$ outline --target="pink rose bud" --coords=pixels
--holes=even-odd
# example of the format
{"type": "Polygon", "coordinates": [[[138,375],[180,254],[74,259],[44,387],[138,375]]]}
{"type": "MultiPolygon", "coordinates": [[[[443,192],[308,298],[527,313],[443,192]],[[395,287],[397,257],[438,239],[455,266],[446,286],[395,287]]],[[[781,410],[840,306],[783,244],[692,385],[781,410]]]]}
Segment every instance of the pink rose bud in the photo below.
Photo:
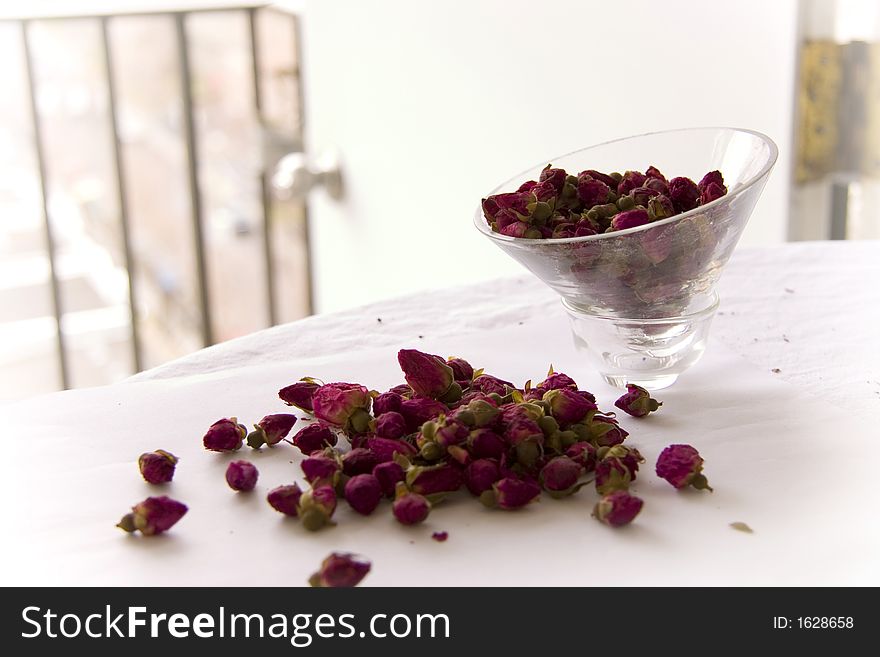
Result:
{"type": "Polygon", "coordinates": [[[644,174],[636,171],[626,171],[617,186],[617,191],[619,195],[627,195],[634,189],[643,186],[647,178],[644,174]]]}
{"type": "Polygon", "coordinates": [[[530,191],[538,185],[538,181],[527,181],[521,185],[517,190],[519,192],[523,192],[530,191]]]}
{"type": "MultiPolygon", "coordinates": [[[[649,199],[647,206],[648,213],[651,221],[658,221],[675,215],[676,211],[672,202],[666,195],[661,194],[649,199]]],[[[664,256],[661,261],[667,256],[664,256]]]]}
{"type": "Polygon", "coordinates": [[[432,495],[442,493],[455,492],[460,488],[463,482],[462,472],[459,467],[447,464],[441,464],[433,466],[414,466],[409,468],[406,473],[406,486],[413,492],[423,495],[432,495]]]}
{"type": "Polygon", "coordinates": [[[329,428],[318,423],[313,423],[304,427],[297,432],[292,439],[293,445],[299,449],[304,455],[309,455],[322,450],[328,446],[334,446],[337,442],[337,436],[329,428]]]}
{"type": "Polygon", "coordinates": [[[496,214],[494,222],[491,225],[496,232],[502,232],[509,227],[519,224],[526,226],[531,226],[527,223],[522,221],[516,214],[509,210],[501,210],[496,214]]]}
{"type": "Polygon", "coordinates": [[[233,490],[242,492],[251,491],[255,488],[258,478],[258,469],[251,463],[244,460],[237,460],[229,463],[225,475],[226,480],[228,484],[233,490]]]}
{"type": "Polygon", "coordinates": [[[271,446],[276,445],[288,435],[296,421],[296,416],[292,414],[272,414],[264,417],[254,426],[255,430],[248,435],[246,440],[248,445],[253,448],[258,448],[265,444],[271,446]]]}
{"type": "Polygon", "coordinates": [[[398,361],[408,384],[418,396],[436,399],[443,398],[449,391],[454,382],[453,370],[447,363],[438,357],[412,349],[403,349],[398,352],[398,361]]]}
{"type": "Polygon", "coordinates": [[[381,394],[373,400],[373,413],[378,417],[388,412],[399,412],[404,398],[399,394],[395,392],[387,392],[381,394]]]}
{"type": "Polygon", "coordinates": [[[610,446],[622,443],[629,434],[622,428],[618,425],[617,421],[613,418],[600,415],[594,415],[591,419],[589,425],[592,438],[597,446],[610,446]]]}
{"type": "Polygon", "coordinates": [[[314,486],[319,482],[329,485],[335,485],[341,471],[341,465],[338,459],[331,456],[325,453],[314,453],[301,462],[301,468],[307,481],[314,486]]]}
{"type": "Polygon", "coordinates": [[[637,206],[641,206],[646,207],[651,199],[661,194],[660,192],[649,187],[639,187],[632,190],[629,195],[637,206]]]}
{"type": "Polygon", "coordinates": [[[630,523],[640,511],[643,505],[643,501],[624,490],[616,490],[602,497],[594,508],[593,515],[601,522],[613,527],[619,527],[630,523]]]}
{"type": "Polygon", "coordinates": [[[599,180],[584,178],[579,181],[577,188],[577,194],[585,209],[589,209],[597,205],[603,205],[610,201],[611,190],[608,185],[599,180]]]}
{"type": "Polygon", "coordinates": [[[486,394],[496,394],[504,396],[516,387],[513,384],[488,374],[483,374],[473,379],[472,388],[486,394]]]}
{"type": "Polygon", "coordinates": [[[379,483],[383,494],[387,497],[393,497],[397,483],[404,481],[405,473],[401,465],[394,461],[386,461],[375,466],[372,473],[379,483]]]}
{"type": "Polygon", "coordinates": [[[346,453],[342,458],[342,468],[345,475],[352,477],[361,474],[369,474],[379,461],[376,455],[372,450],[365,448],[355,448],[346,453]]]}
{"type": "Polygon", "coordinates": [[[319,570],[310,577],[309,584],[313,587],[331,587],[340,588],[357,586],[371,570],[371,562],[358,560],[352,554],[333,552],[323,561],[319,570]]]}
{"type": "Polygon", "coordinates": [[[451,357],[447,359],[447,363],[453,372],[454,380],[460,382],[465,382],[469,383],[472,379],[474,374],[474,368],[465,360],[458,357],[451,357]]]}
{"type": "Polygon", "coordinates": [[[539,182],[548,182],[553,185],[557,193],[561,193],[567,177],[565,170],[558,168],[553,168],[549,163],[542,171],[539,178],[539,182]]]}
{"type": "Polygon", "coordinates": [[[400,454],[408,458],[415,457],[418,452],[415,447],[408,442],[379,437],[368,437],[366,443],[367,448],[374,455],[376,464],[393,460],[395,454],[400,454]]]}
{"type": "Polygon", "coordinates": [[[325,526],[335,524],[332,520],[337,504],[336,492],[331,486],[322,485],[303,493],[299,500],[297,508],[297,513],[302,523],[303,527],[310,531],[317,531],[325,526]]]}
{"type": "Polygon", "coordinates": [[[178,458],[169,452],[160,449],[153,452],[141,454],[138,460],[138,466],[141,474],[146,481],[151,484],[162,484],[172,481],[178,458]]]}
{"type": "Polygon", "coordinates": [[[566,388],[577,389],[577,384],[572,378],[565,374],[560,372],[556,372],[551,374],[537,386],[539,388],[544,392],[551,390],[566,388]]]}
{"type": "Polygon", "coordinates": [[[614,230],[623,230],[643,225],[650,223],[650,217],[647,210],[640,208],[634,208],[634,209],[618,213],[612,218],[611,227],[614,230]]]}
{"type": "Polygon", "coordinates": [[[584,472],[588,473],[594,471],[597,464],[596,449],[590,442],[579,442],[569,446],[564,454],[580,465],[584,472]]]}
{"type": "Polygon", "coordinates": [[[279,486],[269,491],[267,498],[268,503],[277,511],[288,516],[296,517],[298,514],[298,505],[303,493],[297,484],[279,486]]]}
{"type": "Polygon", "coordinates": [[[219,420],[212,424],[208,431],[203,438],[203,444],[205,449],[219,452],[234,451],[241,448],[247,432],[245,427],[237,422],[237,418],[233,417],[232,418],[219,420]]]}
{"type": "Polygon", "coordinates": [[[309,378],[305,378],[296,383],[281,389],[278,394],[281,399],[288,405],[297,407],[306,412],[312,412],[313,409],[312,398],[315,392],[321,385],[313,379],[309,378]]]}
{"type": "Polygon", "coordinates": [[[560,425],[565,426],[579,422],[585,418],[589,412],[597,410],[597,406],[586,399],[570,388],[560,388],[548,391],[542,399],[550,406],[550,412],[560,425]]]}
{"type": "Polygon", "coordinates": [[[586,170],[578,173],[578,180],[588,177],[598,180],[606,184],[609,188],[617,190],[618,182],[614,177],[607,174],[602,173],[595,170],[586,170]]]}
{"type": "Polygon", "coordinates": [[[618,459],[623,466],[630,472],[630,481],[636,481],[639,465],[645,461],[638,449],[619,444],[609,447],[600,447],[597,451],[597,457],[600,461],[613,458],[618,459]]]}
{"type": "Polygon", "coordinates": [[[556,239],[564,239],[574,237],[576,236],[577,226],[573,223],[560,223],[553,227],[551,235],[551,238],[556,239]]]}
{"type": "Polygon", "coordinates": [[[490,225],[494,221],[495,217],[500,210],[494,196],[490,196],[481,200],[481,205],[484,217],[490,225]]]}
{"type": "Polygon", "coordinates": [[[497,422],[500,412],[495,403],[491,398],[475,398],[471,397],[469,402],[465,405],[459,407],[453,416],[454,420],[470,428],[479,428],[483,427],[494,426],[497,422]]]}
{"type": "Polygon", "coordinates": [[[345,383],[333,383],[322,385],[314,394],[312,400],[314,413],[317,418],[327,424],[353,431],[355,433],[362,433],[368,430],[371,418],[369,411],[372,399],[366,387],[357,384],[345,383]]]}
{"type": "Polygon", "coordinates": [[[711,184],[715,184],[725,192],[727,192],[721,172],[717,170],[708,173],[702,178],[698,184],[698,187],[701,192],[705,191],[711,184]]]}
{"type": "Polygon", "coordinates": [[[378,479],[373,474],[361,474],[353,477],[348,480],[344,487],[344,497],[351,507],[357,512],[363,515],[369,515],[377,508],[382,496],[382,488],[378,479]]]}
{"type": "Polygon", "coordinates": [[[503,235],[511,237],[527,239],[541,239],[543,235],[540,230],[527,223],[518,220],[516,223],[512,223],[501,228],[498,232],[503,235]]]}
{"type": "Polygon", "coordinates": [[[720,186],[713,182],[711,183],[701,192],[700,203],[705,204],[722,197],[726,194],[726,188],[720,186]]]}
{"type": "Polygon", "coordinates": [[[475,496],[479,496],[487,490],[491,490],[494,483],[501,479],[501,473],[499,467],[498,462],[492,459],[478,459],[471,462],[464,470],[464,483],[468,490],[475,496]]]}
{"type": "Polygon", "coordinates": [[[479,428],[472,431],[468,440],[470,451],[474,458],[481,459],[485,458],[496,459],[500,458],[506,450],[506,444],[503,438],[490,428],[479,428]]]}
{"type": "Polygon", "coordinates": [[[178,522],[187,513],[187,506],[166,496],[148,498],[133,507],[131,513],[125,515],[116,526],[129,533],[139,531],[144,535],[150,536],[165,532],[178,522]]]}
{"type": "Polygon", "coordinates": [[[665,183],[668,182],[666,178],[657,168],[653,166],[649,166],[645,171],[645,175],[648,180],[652,179],[661,181],[665,183]]]}
{"type": "Polygon", "coordinates": [[[668,184],[664,181],[656,178],[651,178],[649,177],[644,184],[644,187],[654,191],[661,195],[667,196],[669,192],[668,184]]]}
{"type": "Polygon", "coordinates": [[[595,470],[595,483],[596,489],[602,496],[616,490],[627,490],[632,480],[631,472],[621,460],[614,457],[601,460],[597,464],[595,470]]]}
{"type": "Polygon", "coordinates": [[[599,233],[591,222],[587,221],[580,221],[576,226],[574,232],[574,237],[581,237],[594,235],[599,233]]]}
{"type": "Polygon", "coordinates": [[[659,456],[656,465],[656,474],[667,481],[678,490],[690,485],[699,490],[705,489],[712,491],[705,476],[702,472],[704,462],[698,451],[694,447],[684,444],[674,444],[665,448],[659,456]]]}
{"type": "Polygon", "coordinates": [[[505,430],[504,437],[511,446],[515,446],[521,443],[529,441],[535,442],[539,444],[543,444],[544,434],[537,422],[530,417],[523,415],[512,415],[510,420],[505,430]]]}
{"type": "Polygon", "coordinates": [[[487,490],[481,494],[480,500],[485,506],[494,507],[506,510],[513,510],[521,508],[534,501],[540,496],[541,488],[535,481],[506,477],[493,484],[492,490],[487,490]]]}
{"type": "Polygon", "coordinates": [[[649,392],[646,389],[635,384],[627,384],[627,392],[615,401],[614,405],[630,415],[636,417],[643,417],[657,410],[662,404],[651,397],[649,392]]]}
{"type": "Polygon", "coordinates": [[[393,503],[392,508],[393,515],[401,524],[408,525],[412,525],[420,523],[428,517],[431,509],[431,505],[427,498],[420,494],[414,492],[408,491],[403,483],[399,483],[397,487],[396,498],[393,503]]]}
{"type": "Polygon", "coordinates": [[[441,402],[431,399],[425,398],[406,399],[401,403],[400,412],[406,420],[407,424],[407,433],[413,433],[419,430],[424,423],[437,417],[442,414],[448,413],[449,410],[447,406],[441,402]]]}
{"type": "Polygon", "coordinates": [[[407,427],[405,418],[399,412],[389,411],[376,417],[376,427],[375,432],[377,436],[384,438],[398,440],[407,434],[407,427]]]}
{"type": "Polygon", "coordinates": [[[675,177],[669,183],[669,196],[678,212],[685,212],[694,209],[699,203],[701,192],[697,185],[691,179],[684,177],[675,177]]]}
{"type": "Polygon", "coordinates": [[[435,427],[433,439],[438,445],[445,449],[454,445],[460,445],[466,442],[470,435],[470,431],[466,425],[459,421],[449,417],[444,418],[440,418],[434,423],[435,427]]]}
{"type": "Polygon", "coordinates": [[[564,497],[573,493],[583,470],[579,464],[567,456],[558,456],[553,458],[544,465],[540,472],[540,482],[544,489],[553,497],[564,497]]]}

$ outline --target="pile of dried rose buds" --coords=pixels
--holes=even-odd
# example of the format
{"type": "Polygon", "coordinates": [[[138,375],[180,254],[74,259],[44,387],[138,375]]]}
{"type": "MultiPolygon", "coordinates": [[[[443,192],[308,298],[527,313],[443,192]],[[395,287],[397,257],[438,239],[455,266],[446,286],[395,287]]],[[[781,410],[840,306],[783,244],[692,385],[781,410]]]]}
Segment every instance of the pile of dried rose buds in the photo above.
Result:
{"type": "Polygon", "coordinates": [[[697,183],[687,177],[676,177],[669,180],[656,168],[651,165],[644,173],[637,171],[605,174],[594,170],[585,170],[575,176],[549,164],[541,173],[538,181],[529,181],[522,184],[517,191],[492,195],[482,201],[483,214],[493,231],[511,237],[534,239],[554,239],[586,236],[612,232],[644,225],[688,211],[724,196],[727,192],[721,173],[717,170],[708,173],[697,183]]]}

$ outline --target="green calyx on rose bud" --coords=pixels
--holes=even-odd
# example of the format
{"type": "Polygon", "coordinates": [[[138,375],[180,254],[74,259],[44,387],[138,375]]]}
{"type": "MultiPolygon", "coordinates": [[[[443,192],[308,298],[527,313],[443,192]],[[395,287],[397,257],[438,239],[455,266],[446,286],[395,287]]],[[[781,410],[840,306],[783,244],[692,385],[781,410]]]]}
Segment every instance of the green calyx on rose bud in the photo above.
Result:
{"type": "Polygon", "coordinates": [[[636,204],[632,196],[624,195],[619,198],[616,203],[617,207],[620,211],[625,211],[634,208],[636,204]]]}
{"type": "Polygon", "coordinates": [[[310,531],[317,531],[327,525],[336,525],[332,518],[336,508],[336,500],[337,494],[333,487],[324,485],[310,490],[302,494],[298,502],[297,513],[303,526],[310,531]]]}

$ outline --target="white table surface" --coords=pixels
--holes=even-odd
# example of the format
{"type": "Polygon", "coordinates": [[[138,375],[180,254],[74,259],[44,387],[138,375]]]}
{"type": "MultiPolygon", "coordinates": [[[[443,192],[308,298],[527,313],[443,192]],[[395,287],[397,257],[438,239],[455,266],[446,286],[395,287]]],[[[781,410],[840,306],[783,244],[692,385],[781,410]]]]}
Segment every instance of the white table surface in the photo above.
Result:
{"type": "Polygon", "coordinates": [[[516,514],[487,510],[464,494],[439,505],[424,526],[403,529],[392,520],[385,504],[370,518],[359,517],[341,504],[336,527],[312,535],[270,509],[263,500],[269,487],[301,478],[298,452],[288,447],[235,454],[257,463],[262,476],[254,495],[234,495],[222,479],[228,456],[206,453],[199,442],[204,429],[217,417],[235,415],[250,422],[284,408],[275,395],[278,388],[306,374],[330,380],[356,380],[379,390],[401,381],[393,356],[400,346],[421,346],[436,353],[456,353],[512,381],[539,377],[550,361],[595,392],[606,409],[618,394],[579,362],[555,297],[524,278],[434,293],[283,326],[207,350],[113,386],[54,394],[0,407],[8,434],[6,541],[0,542],[0,584],[68,584],[301,585],[329,550],[359,551],[375,563],[364,585],[522,584],[526,585],[727,584],[880,584],[880,511],[875,459],[880,386],[877,339],[879,244],[872,243],[795,245],[740,251],[721,282],[722,308],[705,358],[660,397],[666,405],[647,420],[622,420],[647,460],[633,490],[647,502],[635,524],[618,532],[601,526],[588,516],[596,494],[587,490],[563,502],[546,499],[516,514]],[[191,512],[167,535],[151,538],[127,536],[112,526],[130,505],[158,491],[141,481],[134,464],[139,452],[162,447],[182,457],[174,482],[161,491],[188,503],[191,512]],[[657,453],[670,442],[691,442],[701,450],[715,493],[677,492],[652,474],[657,453]],[[755,534],[744,534],[728,527],[734,520],[749,523],[755,534]],[[451,538],[440,545],[429,538],[434,530],[447,530],[451,538]],[[543,344],[540,351],[516,351],[518,344],[543,344]]]}

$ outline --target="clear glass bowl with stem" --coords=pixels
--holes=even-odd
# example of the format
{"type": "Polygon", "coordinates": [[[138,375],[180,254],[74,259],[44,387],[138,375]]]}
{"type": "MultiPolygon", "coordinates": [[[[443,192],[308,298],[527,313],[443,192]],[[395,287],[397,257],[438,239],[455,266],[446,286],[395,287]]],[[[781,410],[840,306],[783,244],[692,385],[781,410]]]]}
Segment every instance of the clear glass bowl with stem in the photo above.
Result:
{"type": "Polygon", "coordinates": [[[744,229],[777,158],[779,149],[767,136],[751,130],[732,128],[692,128],[645,134],[611,141],[547,160],[507,180],[488,194],[514,191],[525,181],[536,180],[548,162],[573,174],[588,169],[610,172],[654,166],[669,177],[686,176],[698,181],[707,172],[720,169],[729,192],[725,196],[690,211],[645,225],[610,233],[561,239],[529,239],[509,237],[492,231],[478,206],[473,220],[478,230],[560,295],[570,319],[574,341],[608,383],[621,388],[630,382],[655,390],[674,384],[680,374],[698,361],[704,350],[711,323],[718,305],[717,282],[744,229]]]}

